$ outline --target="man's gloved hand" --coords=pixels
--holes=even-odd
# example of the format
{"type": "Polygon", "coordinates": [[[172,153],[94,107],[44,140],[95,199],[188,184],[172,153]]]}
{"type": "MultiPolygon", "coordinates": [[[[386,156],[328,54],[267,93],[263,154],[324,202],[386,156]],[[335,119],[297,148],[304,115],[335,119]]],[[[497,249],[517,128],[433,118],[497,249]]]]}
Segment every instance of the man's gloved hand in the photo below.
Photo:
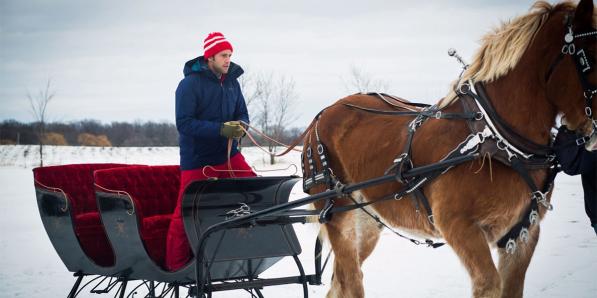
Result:
{"type": "Polygon", "coordinates": [[[226,122],[222,123],[220,131],[220,135],[221,135],[227,138],[239,138],[243,136],[244,134],[240,121],[228,121],[230,122],[226,122]]]}

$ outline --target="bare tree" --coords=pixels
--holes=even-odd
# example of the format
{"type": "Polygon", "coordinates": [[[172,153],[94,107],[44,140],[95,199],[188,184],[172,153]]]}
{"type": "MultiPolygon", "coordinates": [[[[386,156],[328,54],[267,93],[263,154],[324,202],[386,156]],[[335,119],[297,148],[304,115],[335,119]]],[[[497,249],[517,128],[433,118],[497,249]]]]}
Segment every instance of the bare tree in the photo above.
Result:
{"type": "Polygon", "coordinates": [[[348,92],[352,93],[353,92],[363,93],[372,92],[387,92],[389,88],[389,84],[387,81],[376,79],[372,79],[370,74],[366,73],[360,68],[354,65],[351,65],[350,70],[348,81],[343,79],[346,88],[348,92]]]}
{"type": "MultiPolygon", "coordinates": [[[[295,83],[292,78],[280,77],[276,77],[272,74],[265,75],[261,74],[254,78],[253,84],[256,96],[255,101],[256,105],[255,109],[256,121],[260,129],[267,135],[277,140],[281,140],[288,125],[297,119],[298,115],[291,112],[295,101],[298,97],[295,87],[295,83]]],[[[270,164],[275,164],[276,144],[272,141],[268,141],[268,150],[270,154],[270,164]]]]}
{"type": "Polygon", "coordinates": [[[245,99],[245,103],[249,109],[255,102],[255,100],[261,96],[261,91],[262,91],[259,87],[257,83],[259,75],[255,76],[244,75],[239,78],[239,83],[243,94],[245,99]]]}
{"type": "Polygon", "coordinates": [[[50,101],[54,98],[55,94],[51,89],[51,81],[52,80],[48,79],[45,90],[40,90],[38,94],[34,96],[28,92],[27,96],[29,100],[30,106],[30,110],[33,115],[36,122],[36,134],[38,138],[39,142],[40,163],[40,167],[43,167],[43,152],[44,138],[46,131],[46,117],[47,107],[50,101]]]}

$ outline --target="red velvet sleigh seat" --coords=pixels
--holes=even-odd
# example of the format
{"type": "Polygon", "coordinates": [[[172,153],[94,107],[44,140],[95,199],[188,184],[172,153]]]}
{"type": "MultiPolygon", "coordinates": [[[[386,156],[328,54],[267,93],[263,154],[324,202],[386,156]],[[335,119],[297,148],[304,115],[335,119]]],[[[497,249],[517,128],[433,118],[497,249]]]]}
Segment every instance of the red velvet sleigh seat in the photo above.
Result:
{"type": "Polygon", "coordinates": [[[121,164],[72,164],[68,165],[41,167],[33,169],[34,179],[38,205],[44,226],[58,254],[71,272],[80,272],[88,274],[114,274],[115,256],[100,219],[93,186],[93,174],[94,170],[128,166],[121,164]]]}
{"type": "Polygon", "coordinates": [[[130,261],[127,265],[131,270],[131,278],[143,278],[134,273],[147,271],[147,268],[139,269],[144,266],[151,266],[151,264],[144,264],[149,260],[164,269],[166,236],[172,214],[176,205],[180,183],[180,169],[178,165],[173,166],[143,166],[100,170],[95,172],[95,182],[97,198],[102,218],[110,240],[114,247],[117,257],[130,261]]]}

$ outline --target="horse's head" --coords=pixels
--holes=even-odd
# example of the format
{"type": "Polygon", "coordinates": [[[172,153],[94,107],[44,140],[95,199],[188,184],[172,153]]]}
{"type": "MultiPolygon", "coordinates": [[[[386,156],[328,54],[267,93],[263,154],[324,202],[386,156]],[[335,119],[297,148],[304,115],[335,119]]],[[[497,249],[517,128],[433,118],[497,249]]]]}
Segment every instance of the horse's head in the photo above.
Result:
{"type": "Polygon", "coordinates": [[[484,36],[480,49],[467,69],[453,87],[453,91],[439,103],[439,107],[445,107],[456,102],[458,90],[465,84],[472,82],[482,82],[496,94],[493,103],[511,125],[529,137],[535,132],[535,142],[545,142],[549,134],[549,128],[553,123],[556,112],[564,116],[569,128],[576,130],[584,136],[592,136],[589,149],[597,150],[597,98],[596,90],[597,82],[597,15],[592,0],[582,0],[576,6],[571,2],[565,2],[555,5],[542,1],[537,1],[529,13],[502,24],[502,26],[484,36]],[[535,130],[528,124],[528,115],[519,116],[507,113],[520,110],[523,105],[526,113],[537,110],[535,130]]]}
{"type": "Polygon", "coordinates": [[[560,9],[555,9],[536,37],[535,43],[544,43],[538,46],[545,58],[545,74],[547,98],[563,116],[568,128],[575,130],[584,136],[592,136],[586,147],[590,150],[597,149],[597,28],[596,30],[597,16],[592,0],[583,0],[575,7],[567,4],[561,4],[560,9]]]}

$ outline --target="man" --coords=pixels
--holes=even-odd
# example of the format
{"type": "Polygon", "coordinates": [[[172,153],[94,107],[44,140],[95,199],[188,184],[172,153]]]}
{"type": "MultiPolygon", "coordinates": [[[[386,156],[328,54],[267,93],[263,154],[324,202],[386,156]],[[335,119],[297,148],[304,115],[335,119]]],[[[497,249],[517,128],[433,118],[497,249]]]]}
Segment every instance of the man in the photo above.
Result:
{"type": "Polygon", "coordinates": [[[588,151],[584,149],[584,144],[585,139],[577,135],[572,131],[568,130],[566,126],[562,125],[558,130],[554,146],[556,156],[564,172],[569,175],[576,175],[581,174],[582,185],[584,193],[585,211],[590,220],[592,226],[597,234],[597,151],[588,151]]]}
{"type": "Polygon", "coordinates": [[[166,250],[166,268],[172,271],[180,269],[191,259],[191,250],[185,233],[181,210],[183,190],[193,180],[203,180],[213,177],[219,178],[256,176],[237,148],[237,140],[245,134],[239,121],[248,123],[249,119],[246,104],[237,79],[244,72],[241,67],[230,61],[233,49],[222,33],[212,32],[204,39],[204,55],[187,62],[184,67],[184,79],[180,82],[176,91],[176,124],[179,134],[181,181],[177,204],[168,230],[166,250]],[[233,141],[229,148],[229,140],[233,141]]]}

